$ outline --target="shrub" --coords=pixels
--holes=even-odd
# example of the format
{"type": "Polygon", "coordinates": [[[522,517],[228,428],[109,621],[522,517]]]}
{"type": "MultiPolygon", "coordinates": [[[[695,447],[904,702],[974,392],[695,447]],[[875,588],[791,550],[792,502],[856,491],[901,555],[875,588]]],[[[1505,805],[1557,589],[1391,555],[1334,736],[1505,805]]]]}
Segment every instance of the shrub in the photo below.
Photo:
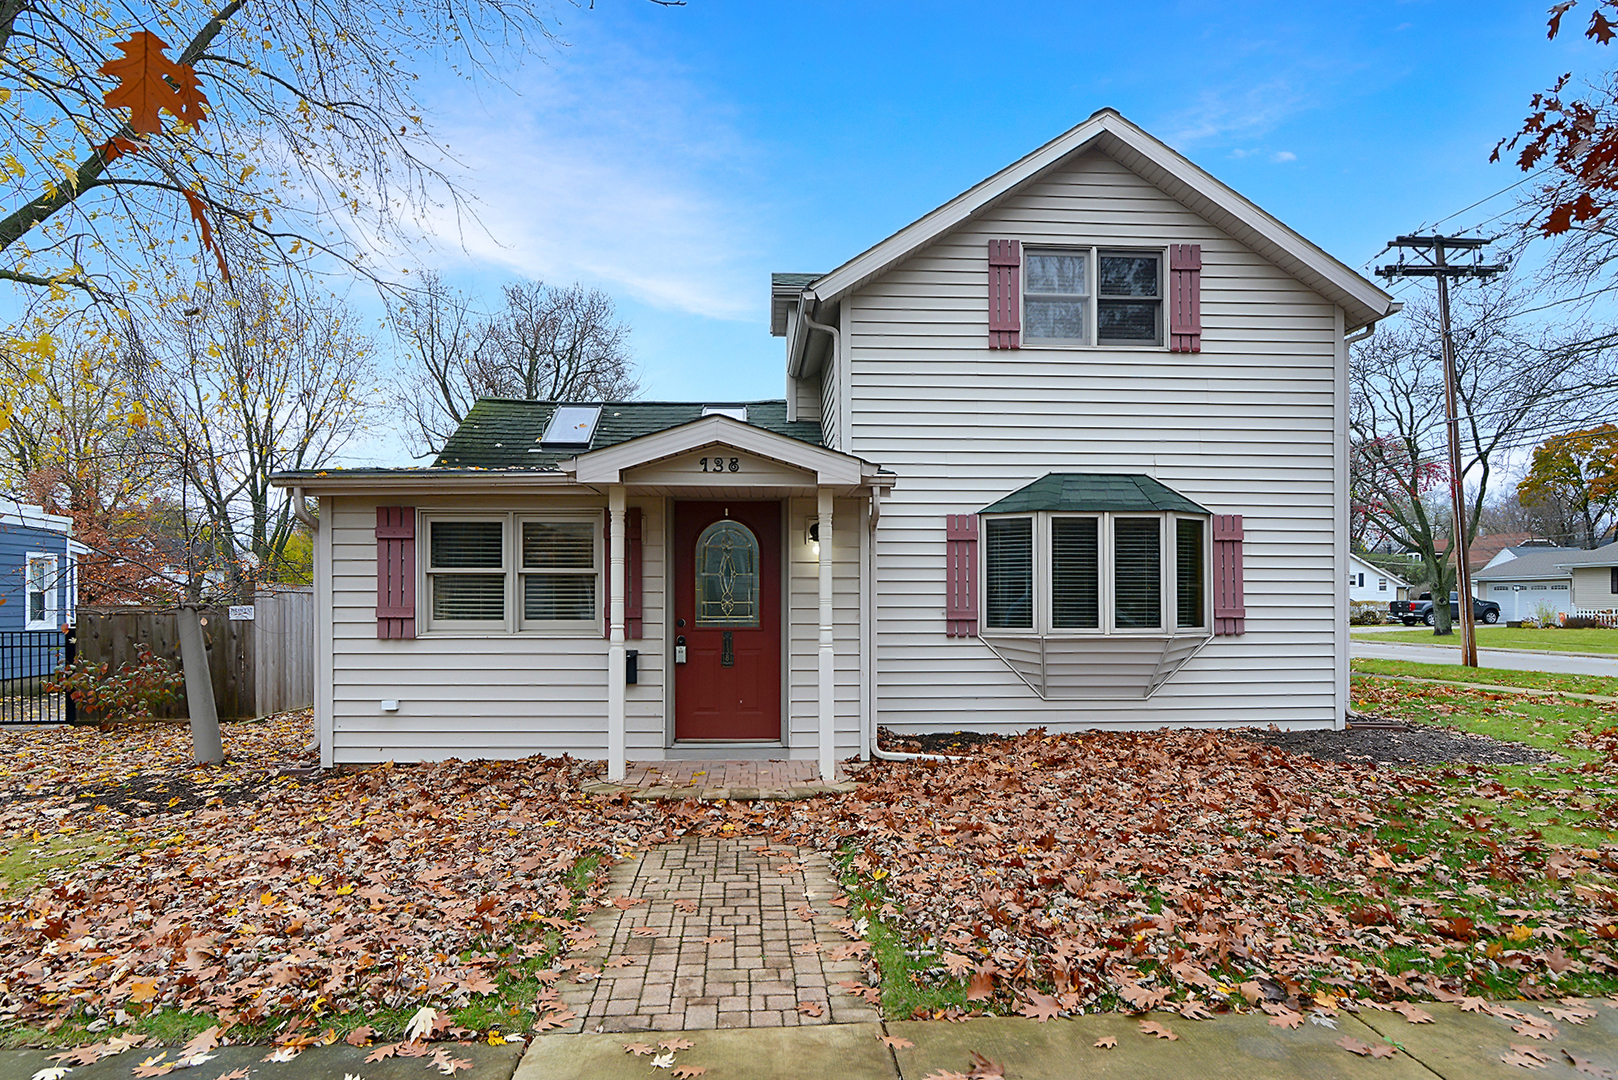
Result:
{"type": "Polygon", "coordinates": [[[1598,629],[1607,628],[1605,624],[1598,618],[1588,616],[1572,615],[1565,615],[1560,623],[1563,629],[1598,629]]]}
{"type": "Polygon", "coordinates": [[[1387,617],[1387,606],[1385,602],[1360,600],[1350,602],[1349,621],[1351,625],[1379,625],[1385,622],[1387,617]]]}
{"type": "Polygon", "coordinates": [[[106,720],[150,718],[158,709],[179,699],[184,687],[183,675],[170,661],[156,656],[147,644],[137,644],[137,658],[110,673],[108,663],[92,664],[80,661],[61,670],[46,686],[48,692],[67,694],[79,709],[98,713],[106,720]]]}

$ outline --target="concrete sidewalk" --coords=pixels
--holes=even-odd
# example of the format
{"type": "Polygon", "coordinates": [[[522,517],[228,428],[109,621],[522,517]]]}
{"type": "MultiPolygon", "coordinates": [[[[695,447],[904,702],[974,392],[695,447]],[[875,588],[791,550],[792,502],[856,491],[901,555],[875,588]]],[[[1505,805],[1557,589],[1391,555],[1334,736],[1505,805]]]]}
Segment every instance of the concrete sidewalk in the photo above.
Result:
{"type": "MultiPolygon", "coordinates": [[[[1366,1011],[1334,1017],[1335,1028],[1306,1020],[1294,1030],[1274,1025],[1265,1014],[1231,1015],[1197,1023],[1169,1013],[1145,1018],[1114,1014],[1039,1022],[1020,1018],[985,1018],[953,1023],[939,1021],[839,1024],[806,1027],[539,1036],[518,1062],[521,1047],[444,1044],[453,1057],[472,1064],[455,1074],[463,1080],[690,1080],[920,1080],[933,1074],[969,1074],[976,1053],[1003,1067],[1005,1077],[1033,1080],[1200,1078],[1240,1080],[1378,1077],[1390,1080],[1467,1080],[1531,1076],[1559,1080],[1618,1077],[1618,1007],[1597,1001],[1586,1007],[1596,1014],[1579,1023],[1555,1019],[1526,1001],[1511,1006],[1538,1021],[1523,1033],[1513,1031],[1514,1020],[1424,1003],[1434,1022],[1413,1025],[1398,1013],[1366,1011]],[[1365,1052],[1377,1047],[1386,1057],[1361,1056],[1342,1047],[1340,1039],[1365,1052]],[[1143,1018],[1175,1036],[1173,1040],[1142,1030],[1143,1018]]],[[[288,1063],[265,1063],[266,1047],[223,1047],[203,1066],[168,1074],[171,1080],[215,1080],[243,1068],[247,1080],[437,1080],[431,1056],[364,1063],[368,1051],[340,1045],[309,1048],[288,1063]]],[[[154,1050],[143,1048],[71,1070],[62,1080],[126,1080],[154,1050]]],[[[40,1070],[57,1065],[40,1050],[0,1052],[0,1080],[30,1080],[40,1070]]]]}

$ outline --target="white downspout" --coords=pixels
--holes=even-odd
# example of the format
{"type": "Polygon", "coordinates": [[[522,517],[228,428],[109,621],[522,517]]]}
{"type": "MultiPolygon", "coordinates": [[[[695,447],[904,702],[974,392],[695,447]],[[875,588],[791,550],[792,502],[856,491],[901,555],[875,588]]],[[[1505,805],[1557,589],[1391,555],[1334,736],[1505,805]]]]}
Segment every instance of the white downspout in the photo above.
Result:
{"type": "Polygon", "coordinates": [[[305,504],[303,491],[303,487],[293,487],[291,491],[292,501],[292,511],[295,518],[304,524],[313,535],[319,532],[319,519],[310,515],[305,504]]]}

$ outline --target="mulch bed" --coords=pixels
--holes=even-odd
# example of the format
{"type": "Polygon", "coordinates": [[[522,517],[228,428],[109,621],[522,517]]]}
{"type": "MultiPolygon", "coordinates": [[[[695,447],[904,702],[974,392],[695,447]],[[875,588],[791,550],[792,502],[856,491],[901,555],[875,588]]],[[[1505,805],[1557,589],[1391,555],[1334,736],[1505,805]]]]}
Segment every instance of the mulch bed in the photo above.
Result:
{"type": "MultiPolygon", "coordinates": [[[[1459,763],[1498,765],[1533,764],[1561,760],[1558,756],[1520,744],[1433,726],[1410,726],[1403,729],[1377,728],[1352,728],[1347,730],[1267,731],[1254,728],[1236,729],[1231,732],[1283,750],[1308,754],[1320,760],[1333,762],[1400,765],[1436,765],[1459,763]]],[[[1008,743],[1012,737],[968,731],[919,734],[896,734],[884,728],[880,732],[880,745],[884,750],[966,757],[992,751],[1008,743]]]]}

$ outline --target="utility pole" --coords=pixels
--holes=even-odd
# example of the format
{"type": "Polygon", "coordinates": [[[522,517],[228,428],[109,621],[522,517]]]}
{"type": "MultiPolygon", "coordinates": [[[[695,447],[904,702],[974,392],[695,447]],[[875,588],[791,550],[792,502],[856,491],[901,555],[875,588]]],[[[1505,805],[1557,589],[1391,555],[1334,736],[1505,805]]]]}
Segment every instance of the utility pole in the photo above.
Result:
{"type": "MultiPolygon", "coordinates": [[[[1461,461],[1458,404],[1458,379],[1450,324],[1449,279],[1486,279],[1505,271],[1505,265],[1482,265],[1480,252],[1490,241],[1482,238],[1429,235],[1404,235],[1392,240],[1387,247],[1400,249],[1399,263],[1377,268],[1377,274],[1391,281],[1394,277],[1431,277],[1436,279],[1441,332],[1445,390],[1446,424],[1454,532],[1450,550],[1457,556],[1457,591],[1461,605],[1462,661],[1465,666],[1478,667],[1477,647],[1461,461]],[[1459,264],[1447,262],[1449,251],[1471,252],[1472,262],[1459,264]],[[1403,253],[1408,249],[1415,252],[1421,261],[1407,264],[1403,253]]],[[[1434,597],[1435,610],[1441,598],[1434,597]]]]}

